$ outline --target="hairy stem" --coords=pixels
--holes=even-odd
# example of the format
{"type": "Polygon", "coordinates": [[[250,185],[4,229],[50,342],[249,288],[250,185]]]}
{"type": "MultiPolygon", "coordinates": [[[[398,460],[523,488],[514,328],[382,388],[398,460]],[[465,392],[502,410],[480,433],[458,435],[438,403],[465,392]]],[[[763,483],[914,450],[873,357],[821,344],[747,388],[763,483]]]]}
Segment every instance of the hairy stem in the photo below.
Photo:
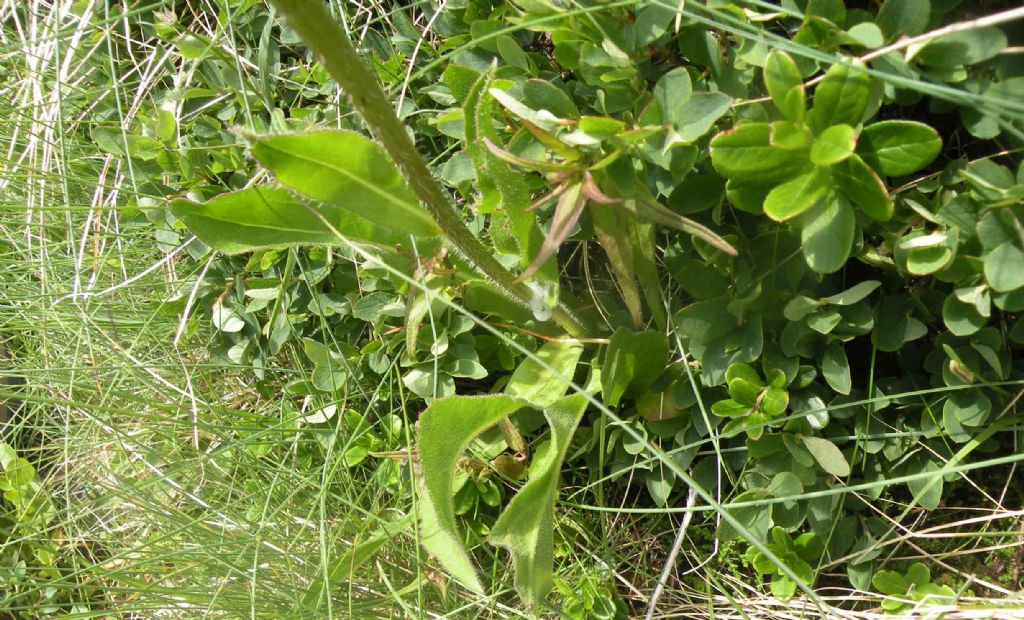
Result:
{"type": "MultiPolygon", "coordinates": [[[[318,56],[324,67],[350,99],[374,135],[392,158],[419,200],[426,208],[452,245],[471,265],[512,299],[520,304],[528,305],[532,295],[527,287],[515,282],[515,276],[502,266],[493,255],[468,228],[432,175],[374,76],[362,60],[344,32],[321,0],[270,0],[291,28],[296,32],[311,51],[318,56]]],[[[560,304],[553,309],[552,319],[573,336],[583,336],[585,329],[581,323],[564,305],[560,304]]]]}

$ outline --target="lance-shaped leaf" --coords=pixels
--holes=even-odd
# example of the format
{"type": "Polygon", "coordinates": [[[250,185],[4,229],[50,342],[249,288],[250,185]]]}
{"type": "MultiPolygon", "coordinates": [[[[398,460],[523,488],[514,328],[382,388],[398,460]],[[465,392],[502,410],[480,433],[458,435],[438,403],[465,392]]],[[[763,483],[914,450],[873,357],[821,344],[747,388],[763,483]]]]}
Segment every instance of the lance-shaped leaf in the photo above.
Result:
{"type": "Polygon", "coordinates": [[[515,571],[515,587],[523,601],[531,607],[539,606],[553,586],[553,546],[554,508],[557,497],[559,472],[574,433],[587,404],[585,396],[577,394],[562,399],[545,409],[544,413],[550,426],[551,440],[539,447],[531,466],[529,480],[512,499],[499,517],[489,535],[490,544],[507,548],[511,552],[515,571]]]}
{"type": "Polygon", "coordinates": [[[707,227],[689,218],[680,215],[669,209],[652,199],[643,199],[641,200],[628,200],[623,203],[626,208],[632,211],[639,217],[650,222],[679,230],[699,238],[727,254],[731,256],[738,256],[737,250],[723,238],[707,227]]]}
{"type": "Polygon", "coordinates": [[[437,236],[441,231],[428,213],[420,204],[393,162],[381,146],[354,132],[343,130],[329,130],[304,133],[250,137],[251,153],[263,166],[269,169],[282,184],[310,198],[349,210],[378,224],[393,227],[421,236],[437,236]]]}
{"type": "Polygon", "coordinates": [[[307,205],[283,188],[268,186],[255,186],[250,188],[220,195],[202,204],[183,199],[173,200],[170,204],[170,211],[205,243],[226,254],[237,254],[264,248],[294,245],[337,245],[341,243],[335,229],[349,239],[386,246],[409,245],[410,239],[408,234],[389,227],[379,225],[350,211],[326,204],[307,205]]]}
{"type": "Polygon", "coordinates": [[[569,384],[563,377],[571,379],[575,373],[583,348],[582,344],[569,341],[554,341],[546,343],[539,348],[534,355],[523,360],[510,377],[505,389],[507,395],[529,401],[534,407],[541,408],[549,406],[564,397],[569,384]],[[547,367],[553,368],[555,372],[550,371],[547,367]]]}
{"type": "Polygon", "coordinates": [[[426,409],[419,420],[418,447],[422,476],[418,508],[421,519],[421,541],[425,549],[435,557],[447,571],[469,588],[482,594],[484,590],[472,561],[457,530],[452,496],[455,465],[474,437],[529,403],[502,394],[481,397],[453,396],[437,399],[426,409]]]}

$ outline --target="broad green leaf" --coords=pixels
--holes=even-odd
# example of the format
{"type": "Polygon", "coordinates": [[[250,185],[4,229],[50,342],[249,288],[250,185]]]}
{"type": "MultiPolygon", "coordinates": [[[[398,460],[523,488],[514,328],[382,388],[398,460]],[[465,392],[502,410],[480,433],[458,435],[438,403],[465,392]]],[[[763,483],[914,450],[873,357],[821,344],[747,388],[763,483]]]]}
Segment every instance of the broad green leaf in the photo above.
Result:
{"type": "Polygon", "coordinates": [[[830,126],[820,134],[811,147],[810,154],[810,161],[819,166],[831,166],[844,160],[852,154],[857,144],[857,135],[851,126],[843,124],[830,126]]]}
{"type": "Polygon", "coordinates": [[[818,310],[823,304],[822,302],[802,295],[798,295],[787,303],[783,310],[784,317],[789,321],[800,321],[808,315],[818,310]]]}
{"type": "Polygon", "coordinates": [[[779,387],[771,386],[765,390],[761,402],[760,409],[763,413],[771,418],[778,417],[784,413],[789,404],[789,395],[787,391],[779,387]]]}
{"type": "Polygon", "coordinates": [[[846,200],[839,196],[834,195],[829,199],[821,201],[812,209],[800,216],[802,251],[809,267],[819,273],[832,273],[840,269],[849,257],[856,228],[856,215],[846,200]]]}
{"type": "Polygon", "coordinates": [[[924,32],[927,28],[931,11],[931,0],[885,0],[877,15],[877,23],[888,41],[893,41],[902,36],[915,36],[924,32]]]}
{"type": "Polygon", "coordinates": [[[937,508],[942,497],[943,479],[939,473],[940,469],[933,461],[927,460],[921,465],[908,469],[907,474],[929,473],[933,475],[908,481],[908,486],[915,500],[924,508],[928,510],[933,510],[937,508]]]}
{"type": "Polygon", "coordinates": [[[801,441],[825,472],[840,477],[848,477],[852,471],[846,458],[836,445],[827,439],[813,436],[800,436],[801,441]]]}
{"type": "Polygon", "coordinates": [[[887,192],[884,184],[879,177],[858,155],[854,154],[832,168],[832,177],[845,197],[871,218],[881,222],[888,221],[892,217],[894,210],[893,202],[887,192]]]}
{"type": "Polygon", "coordinates": [[[736,378],[728,381],[728,387],[730,395],[734,401],[748,408],[753,407],[764,388],[758,383],[754,383],[742,378],[736,378]]]}
{"type": "Polygon", "coordinates": [[[526,401],[503,395],[477,397],[453,396],[434,400],[420,416],[417,442],[422,473],[420,500],[418,504],[421,520],[421,541],[425,549],[437,559],[445,569],[471,590],[483,594],[484,590],[472,561],[457,530],[453,500],[454,471],[458,459],[476,436],[517,410],[530,404],[526,401]]]}
{"type": "Polygon", "coordinates": [[[774,220],[780,222],[788,220],[801,214],[810,209],[823,199],[830,189],[830,175],[826,168],[816,167],[805,173],[777,186],[768,193],[764,203],[764,213],[774,220]]]}
{"type": "Polygon", "coordinates": [[[805,151],[790,151],[771,146],[770,142],[771,126],[766,123],[749,123],[737,125],[733,130],[720,133],[710,142],[710,149],[712,162],[716,170],[725,177],[750,184],[764,184],[782,181],[792,176],[806,167],[808,161],[805,151]]]}
{"type": "Polygon", "coordinates": [[[541,362],[554,369],[562,376],[571,380],[575,372],[583,347],[580,343],[558,341],[546,343],[536,351],[534,357],[524,359],[512,374],[504,390],[507,395],[530,402],[534,407],[543,408],[553,404],[564,396],[569,386],[568,382],[542,366],[541,362]]]}
{"type": "Polygon", "coordinates": [[[580,117],[580,111],[572,99],[565,91],[548,81],[539,79],[530,79],[523,82],[522,89],[525,104],[535,109],[545,109],[562,118],[576,118],[580,117]]]}
{"type": "Polygon", "coordinates": [[[606,404],[613,406],[618,405],[622,397],[628,392],[643,393],[664,370],[667,362],[668,350],[668,341],[664,334],[652,331],[634,332],[620,327],[613,335],[608,345],[601,371],[602,397],[606,404]]]}
{"type": "Polygon", "coordinates": [[[808,115],[809,124],[816,134],[820,134],[829,127],[840,124],[855,126],[860,124],[867,108],[871,92],[871,78],[862,68],[836,63],[829,68],[823,80],[815,89],[814,104],[808,115]]]}
{"type": "Polygon", "coordinates": [[[918,587],[923,587],[930,583],[931,579],[930,569],[922,562],[916,562],[908,568],[906,574],[907,580],[912,584],[918,587]]]}
{"type": "Polygon", "coordinates": [[[850,394],[852,386],[850,367],[844,347],[841,342],[832,342],[824,352],[821,365],[822,373],[826,381],[836,392],[846,395],[850,394]]]}
{"type": "Polygon", "coordinates": [[[899,240],[895,245],[894,258],[899,266],[905,268],[908,273],[921,276],[937,272],[948,266],[954,258],[959,236],[957,228],[947,231],[938,231],[928,234],[925,230],[912,231],[899,240]]]}
{"type": "MultiPolygon", "coordinates": [[[[768,533],[774,524],[772,518],[772,504],[768,504],[761,506],[754,506],[731,509],[727,508],[740,524],[758,539],[763,540],[767,537],[768,533]]],[[[741,493],[734,498],[735,503],[764,500],[772,497],[771,492],[763,488],[756,488],[741,493]]],[[[724,519],[719,528],[719,537],[724,541],[741,539],[741,535],[724,519]]]]}
{"type": "Polygon", "coordinates": [[[203,242],[217,250],[227,254],[238,254],[260,249],[298,245],[340,245],[342,241],[331,227],[350,239],[390,247],[410,245],[409,235],[392,228],[379,225],[347,210],[326,204],[310,205],[298,199],[285,189],[271,186],[255,186],[250,188],[220,195],[201,205],[181,198],[170,202],[171,213],[184,223],[203,242]]]}
{"type": "Polygon", "coordinates": [[[310,198],[351,211],[377,224],[395,228],[423,236],[437,236],[440,230],[419,202],[383,148],[360,134],[343,129],[282,135],[258,136],[250,138],[251,154],[284,185],[310,198]]]}
{"type": "Polygon", "coordinates": [[[490,544],[507,548],[512,555],[515,572],[515,587],[523,601],[531,608],[538,607],[553,587],[553,550],[554,508],[557,499],[558,483],[561,466],[576,428],[587,405],[584,395],[576,394],[560,400],[545,409],[544,414],[550,426],[551,439],[538,448],[530,468],[529,479],[512,499],[496,521],[488,536],[490,544]]]}
{"type": "Polygon", "coordinates": [[[1005,48],[1008,42],[1005,33],[998,27],[986,26],[953,33],[929,41],[914,54],[912,49],[907,53],[921,63],[933,67],[952,68],[962,65],[972,65],[996,56],[1005,48]]]}
{"type": "Polygon", "coordinates": [[[776,121],[771,124],[770,142],[772,146],[786,150],[798,150],[807,148],[811,145],[812,137],[811,132],[806,126],[789,121],[776,121]]]}
{"type": "Polygon", "coordinates": [[[870,166],[884,176],[902,176],[914,173],[931,163],[941,150],[942,142],[937,131],[926,124],[910,121],[893,120],[874,123],[865,127],[861,133],[857,147],[857,154],[870,166]]]}
{"type": "Polygon", "coordinates": [[[712,412],[721,417],[738,417],[743,416],[750,412],[750,406],[739,403],[732,399],[726,399],[712,403],[712,412]]]}
{"type": "Polygon", "coordinates": [[[803,121],[806,109],[806,100],[801,72],[791,57],[785,52],[781,50],[774,50],[766,57],[763,74],[765,85],[772,100],[777,109],[789,120],[799,124],[803,121]]]}
{"type": "Polygon", "coordinates": [[[693,92],[675,121],[678,139],[686,143],[691,143],[707,133],[718,119],[722,117],[730,108],[733,98],[721,92],[693,92]]]}
{"type": "Polygon", "coordinates": [[[950,332],[957,336],[962,337],[970,336],[978,331],[987,323],[987,319],[979,314],[974,305],[962,303],[954,295],[948,295],[945,300],[942,307],[942,313],[943,321],[950,332]]]}
{"type": "Polygon", "coordinates": [[[883,570],[876,572],[872,579],[872,584],[880,593],[892,596],[902,596],[906,594],[911,584],[911,582],[903,575],[898,572],[889,570],[883,570]]]}
{"type": "Polygon", "coordinates": [[[849,28],[846,33],[849,37],[861,45],[870,49],[875,49],[881,47],[885,41],[883,33],[877,25],[871,22],[862,22],[849,28]]]}
{"type": "Polygon", "coordinates": [[[842,292],[822,299],[823,302],[834,305],[841,305],[845,306],[854,304],[864,299],[881,285],[881,282],[874,280],[867,280],[857,284],[850,288],[842,292]]]}
{"type": "Polygon", "coordinates": [[[1024,287],[1024,253],[1015,242],[1007,240],[983,256],[985,277],[992,289],[997,292],[1008,292],[1024,287]]]}
{"type": "Polygon", "coordinates": [[[655,85],[653,91],[654,100],[662,113],[662,123],[670,123],[677,127],[682,126],[683,113],[692,93],[692,83],[688,72],[685,68],[681,67],[673,70],[661,77],[655,85]]]}
{"type": "Polygon", "coordinates": [[[958,426],[979,427],[985,423],[992,411],[992,403],[981,390],[963,390],[950,393],[943,407],[943,421],[954,420],[958,426]]]}

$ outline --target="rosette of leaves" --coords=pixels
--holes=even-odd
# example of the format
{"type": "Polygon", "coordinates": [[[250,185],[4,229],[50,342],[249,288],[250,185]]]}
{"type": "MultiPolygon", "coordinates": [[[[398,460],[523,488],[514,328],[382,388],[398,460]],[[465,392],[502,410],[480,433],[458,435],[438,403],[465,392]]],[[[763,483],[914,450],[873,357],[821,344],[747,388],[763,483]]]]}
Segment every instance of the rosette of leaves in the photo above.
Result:
{"type": "Polygon", "coordinates": [[[727,179],[726,193],[735,208],[754,213],[763,213],[777,222],[794,222],[800,230],[803,253],[809,267],[820,273],[833,273],[842,267],[850,256],[863,219],[884,223],[893,216],[894,206],[882,177],[911,175],[933,161],[943,144],[935,130],[915,121],[884,121],[866,125],[878,108],[879,94],[871,77],[858,64],[833,63],[815,89],[813,106],[808,109],[803,76],[799,67],[787,53],[776,49],[767,56],[763,73],[765,87],[781,119],[773,122],[746,122],[716,136],[711,143],[711,159],[716,170],[727,179]]]}

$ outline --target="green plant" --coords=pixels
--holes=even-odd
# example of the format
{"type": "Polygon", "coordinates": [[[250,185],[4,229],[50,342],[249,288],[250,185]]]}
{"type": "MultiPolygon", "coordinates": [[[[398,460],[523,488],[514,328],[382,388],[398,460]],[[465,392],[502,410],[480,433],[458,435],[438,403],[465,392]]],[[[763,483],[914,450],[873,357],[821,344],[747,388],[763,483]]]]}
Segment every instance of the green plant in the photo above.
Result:
{"type": "MultiPolygon", "coordinates": [[[[514,614],[510,582],[531,613],[587,617],[637,616],[641,607],[687,616],[751,600],[748,585],[769,577],[771,595],[830,614],[869,607],[865,597],[821,597],[822,578],[886,594],[886,608],[951,600],[929,577],[891,572],[908,555],[933,558],[992,598],[1006,589],[959,557],[992,554],[980,539],[1012,547],[1014,487],[998,477],[1018,460],[1024,274],[1021,75],[1011,22],[1021,11],[921,0],[864,6],[822,0],[765,3],[586,2],[465,0],[388,6],[275,0],[276,14],[259,2],[230,0],[199,10],[166,2],[93,13],[88,2],[39,20],[39,7],[14,8],[8,23],[52,24],[56,42],[99,41],[99,49],[53,66],[84,68],[79,82],[106,94],[93,100],[56,78],[53,109],[11,112],[11,153],[46,128],[23,119],[58,118],[60,155],[29,144],[31,161],[59,162],[52,178],[5,168],[3,206],[46,205],[60,186],[65,206],[0,220],[8,262],[2,327],[21,342],[36,434],[17,446],[41,490],[56,480],[52,519],[9,546],[26,562],[15,601],[29,615],[49,579],[53,613],[114,607],[135,610],[133,591],[149,588],[153,607],[187,604],[233,615],[327,615],[514,614]],[[45,541],[58,529],[76,542],[53,553],[45,541]],[[67,35],[62,22],[99,30],[96,39],[67,35]],[[196,540],[196,561],[180,559],[175,550],[196,540]],[[986,512],[979,522],[954,517],[967,506],[986,512]],[[119,170],[92,200],[91,180],[119,170]],[[654,583],[673,596],[644,598],[654,583]]],[[[37,65],[9,53],[14,70],[42,93],[37,65]]]]}

